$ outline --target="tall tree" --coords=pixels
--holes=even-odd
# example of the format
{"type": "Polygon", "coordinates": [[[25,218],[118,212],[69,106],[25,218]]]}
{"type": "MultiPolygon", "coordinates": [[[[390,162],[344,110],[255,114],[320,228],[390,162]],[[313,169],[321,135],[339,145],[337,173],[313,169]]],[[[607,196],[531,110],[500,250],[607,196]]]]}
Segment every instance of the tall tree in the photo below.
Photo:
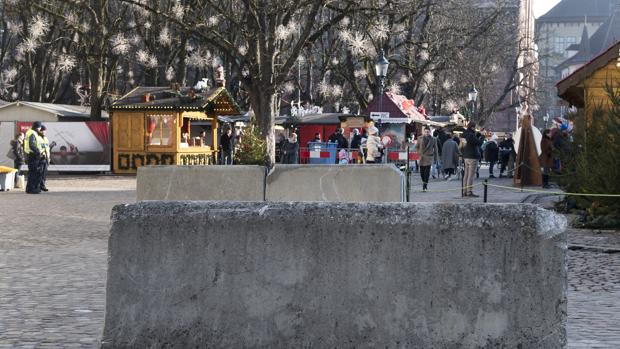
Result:
{"type": "Polygon", "coordinates": [[[275,141],[274,126],[277,109],[276,98],[278,92],[287,80],[302,51],[324,35],[329,28],[360,6],[356,1],[300,0],[194,0],[185,5],[178,1],[178,9],[165,12],[145,1],[125,0],[123,1],[143,8],[166,20],[168,25],[173,26],[197,38],[203,43],[216,49],[237,69],[242,73],[241,83],[249,95],[251,106],[255,114],[258,127],[267,144],[269,163],[275,163],[275,141]]]}

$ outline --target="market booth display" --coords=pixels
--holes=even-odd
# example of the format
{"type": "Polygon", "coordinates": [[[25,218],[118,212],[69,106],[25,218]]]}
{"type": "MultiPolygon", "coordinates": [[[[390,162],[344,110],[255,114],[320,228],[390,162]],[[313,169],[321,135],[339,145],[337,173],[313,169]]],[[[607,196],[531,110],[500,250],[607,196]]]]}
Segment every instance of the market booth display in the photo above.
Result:
{"type": "MultiPolygon", "coordinates": [[[[18,101],[0,106],[0,165],[13,167],[13,160],[5,156],[11,147],[10,143],[18,132],[25,133],[35,121],[43,122],[47,129],[46,135],[50,142],[51,162],[48,170],[54,172],[69,172],[73,171],[82,172],[110,172],[111,161],[110,126],[108,120],[108,114],[104,111],[100,120],[93,121],[90,116],[90,107],[84,106],[18,101]]],[[[27,170],[27,166],[23,165],[22,170],[27,170]]]]}
{"type": "Polygon", "coordinates": [[[112,135],[113,143],[113,172],[118,173],[136,173],[138,167],[145,165],[206,165],[215,163],[218,147],[218,116],[239,115],[241,111],[238,105],[224,87],[218,87],[201,93],[189,88],[180,88],[174,87],[138,87],[116,101],[111,108],[112,135]]]}

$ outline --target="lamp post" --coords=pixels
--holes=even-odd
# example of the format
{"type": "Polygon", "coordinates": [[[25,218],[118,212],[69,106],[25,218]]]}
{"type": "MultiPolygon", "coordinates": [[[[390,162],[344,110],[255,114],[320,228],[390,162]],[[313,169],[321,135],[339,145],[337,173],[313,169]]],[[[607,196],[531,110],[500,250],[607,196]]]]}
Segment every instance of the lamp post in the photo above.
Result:
{"type": "Polygon", "coordinates": [[[389,61],[385,58],[383,49],[381,49],[380,55],[375,65],[376,75],[379,79],[380,85],[380,112],[382,112],[382,101],[383,93],[385,86],[385,77],[386,77],[389,65],[389,61]]]}
{"type": "Polygon", "coordinates": [[[468,93],[468,99],[471,104],[471,110],[470,108],[471,116],[471,120],[468,121],[474,121],[476,103],[478,96],[478,92],[475,87],[475,84],[472,84],[472,88],[468,93]]]}
{"type": "Polygon", "coordinates": [[[518,130],[519,128],[520,121],[520,117],[522,110],[523,109],[520,100],[518,104],[515,108],[516,116],[516,129],[514,130],[518,130]]]}

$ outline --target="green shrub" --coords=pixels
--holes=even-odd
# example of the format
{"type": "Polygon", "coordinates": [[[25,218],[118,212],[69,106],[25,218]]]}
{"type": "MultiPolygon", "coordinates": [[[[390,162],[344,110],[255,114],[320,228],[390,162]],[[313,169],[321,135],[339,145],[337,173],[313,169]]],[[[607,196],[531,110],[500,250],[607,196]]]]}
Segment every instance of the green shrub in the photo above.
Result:
{"type": "Polygon", "coordinates": [[[267,152],[266,141],[261,136],[259,132],[258,127],[250,126],[245,131],[240,143],[239,148],[235,156],[236,158],[236,163],[246,165],[264,165],[267,157],[267,152]]]}
{"type": "MultiPolygon", "coordinates": [[[[563,174],[558,181],[565,191],[577,193],[587,193],[620,194],[620,97],[612,88],[607,89],[612,105],[605,108],[598,106],[593,112],[586,125],[586,114],[577,115],[577,120],[574,139],[567,150],[562,154],[563,174]]],[[[585,227],[600,228],[620,228],[620,197],[605,197],[575,196],[570,198],[571,205],[585,212],[582,223],[585,227]]]]}

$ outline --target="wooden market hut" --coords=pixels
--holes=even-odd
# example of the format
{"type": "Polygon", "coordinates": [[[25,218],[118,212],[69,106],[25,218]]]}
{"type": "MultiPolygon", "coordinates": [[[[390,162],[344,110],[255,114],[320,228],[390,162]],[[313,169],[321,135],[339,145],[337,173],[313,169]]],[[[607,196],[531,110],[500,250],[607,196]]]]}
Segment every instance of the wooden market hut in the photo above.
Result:
{"type": "Polygon", "coordinates": [[[237,115],[242,114],[238,105],[224,87],[217,87],[202,93],[189,88],[173,87],[137,87],[115,102],[110,110],[112,128],[113,160],[113,173],[136,173],[138,167],[145,165],[206,165],[215,163],[218,149],[218,116],[237,115]],[[206,134],[201,137],[203,130],[206,134]]]}
{"type": "Polygon", "coordinates": [[[620,81],[620,40],[557,84],[558,95],[569,104],[585,111],[587,124],[581,126],[588,126],[594,110],[599,107],[606,109],[611,108],[612,102],[608,95],[606,90],[607,86],[617,89],[620,81]]]}

